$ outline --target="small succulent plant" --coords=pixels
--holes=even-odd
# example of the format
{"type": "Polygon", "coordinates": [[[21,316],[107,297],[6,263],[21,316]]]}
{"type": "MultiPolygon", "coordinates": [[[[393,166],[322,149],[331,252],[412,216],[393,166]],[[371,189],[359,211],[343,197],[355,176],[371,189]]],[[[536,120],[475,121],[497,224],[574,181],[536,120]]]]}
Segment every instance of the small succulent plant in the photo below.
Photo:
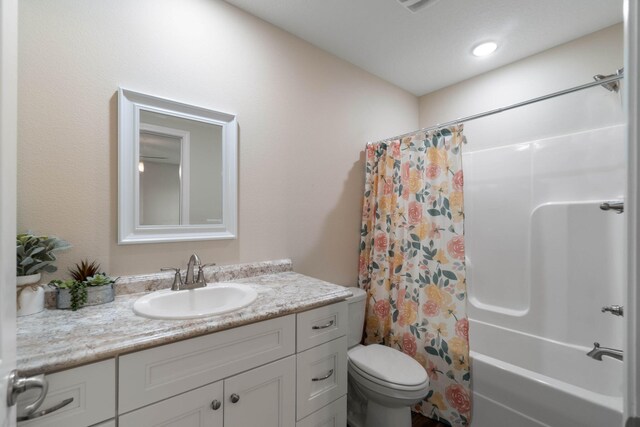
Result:
{"type": "Polygon", "coordinates": [[[117,279],[112,278],[103,272],[99,273],[100,265],[95,261],[90,262],[86,259],[78,263],[72,268],[69,269],[69,273],[72,278],[67,280],[53,280],[48,284],[59,289],[68,289],[71,299],[71,309],[74,311],[86,304],[87,300],[88,292],[87,288],[113,284],[117,279]]]}
{"type": "Polygon", "coordinates": [[[104,273],[99,273],[89,277],[84,281],[88,286],[101,286],[110,284],[115,283],[116,280],[108,276],[104,273]]]}
{"type": "Polygon", "coordinates": [[[95,261],[90,263],[87,259],[80,261],[80,263],[75,263],[75,267],[69,269],[69,273],[72,278],[77,281],[81,282],[85,282],[88,278],[100,273],[99,272],[100,268],[100,264],[95,261]]]}
{"type": "Polygon", "coordinates": [[[69,279],[64,281],[60,280],[52,280],[49,285],[59,289],[68,289],[70,296],[71,309],[75,311],[82,306],[87,302],[87,297],[88,293],[86,287],[87,287],[86,283],[82,282],[73,279],[69,279]]]}
{"type": "Polygon", "coordinates": [[[68,242],[53,236],[40,236],[30,232],[17,234],[16,245],[17,243],[17,276],[25,276],[39,273],[43,271],[51,273],[57,271],[57,267],[53,264],[56,260],[55,252],[72,247],[68,242]]]}

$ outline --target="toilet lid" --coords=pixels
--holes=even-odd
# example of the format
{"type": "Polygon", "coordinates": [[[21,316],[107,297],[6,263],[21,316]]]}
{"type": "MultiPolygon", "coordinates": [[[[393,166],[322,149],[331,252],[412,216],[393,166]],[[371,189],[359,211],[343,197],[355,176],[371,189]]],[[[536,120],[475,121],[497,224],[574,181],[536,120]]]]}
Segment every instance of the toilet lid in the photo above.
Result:
{"type": "Polygon", "coordinates": [[[400,385],[413,386],[423,385],[427,380],[427,374],[425,369],[415,360],[402,352],[389,347],[377,344],[365,346],[359,346],[353,349],[348,352],[349,361],[357,368],[370,376],[386,382],[400,385]]]}

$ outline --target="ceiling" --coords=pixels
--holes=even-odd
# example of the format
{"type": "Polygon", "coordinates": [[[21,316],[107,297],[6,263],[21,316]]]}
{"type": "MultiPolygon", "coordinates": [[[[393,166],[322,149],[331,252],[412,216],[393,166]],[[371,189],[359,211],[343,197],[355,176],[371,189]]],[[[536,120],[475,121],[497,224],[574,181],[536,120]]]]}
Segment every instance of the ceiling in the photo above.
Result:
{"type": "Polygon", "coordinates": [[[415,14],[400,3],[413,4],[416,0],[225,0],[230,3],[390,82],[416,95],[422,95],[531,55],[622,21],[622,0],[432,0],[415,14]],[[497,51],[488,57],[478,58],[470,54],[476,44],[489,40],[496,41],[499,46],[497,51]]]}

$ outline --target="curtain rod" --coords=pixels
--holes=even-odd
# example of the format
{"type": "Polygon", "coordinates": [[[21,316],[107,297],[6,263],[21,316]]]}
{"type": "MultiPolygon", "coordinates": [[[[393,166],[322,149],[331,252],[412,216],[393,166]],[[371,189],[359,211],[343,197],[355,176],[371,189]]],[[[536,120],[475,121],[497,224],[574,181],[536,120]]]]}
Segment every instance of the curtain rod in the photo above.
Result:
{"type": "Polygon", "coordinates": [[[481,113],[476,114],[442,123],[392,137],[380,140],[376,142],[370,142],[367,144],[373,144],[379,142],[383,142],[402,138],[418,132],[426,132],[439,129],[488,116],[542,101],[597,86],[602,86],[623,79],[625,73],[619,70],[619,74],[616,74],[578,86],[559,91],[517,103],[494,109],[481,113]]]}

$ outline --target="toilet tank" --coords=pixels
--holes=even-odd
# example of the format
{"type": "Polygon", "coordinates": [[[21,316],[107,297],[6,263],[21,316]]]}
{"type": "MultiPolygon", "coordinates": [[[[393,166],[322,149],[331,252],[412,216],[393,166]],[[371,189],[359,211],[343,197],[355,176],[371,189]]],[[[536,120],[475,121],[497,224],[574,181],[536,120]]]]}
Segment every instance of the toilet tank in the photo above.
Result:
{"type": "Polygon", "coordinates": [[[360,343],[362,338],[365,317],[366,301],[367,292],[359,288],[351,287],[348,289],[352,292],[353,296],[346,299],[348,306],[348,330],[347,334],[348,340],[348,347],[350,348],[360,343]]]}

